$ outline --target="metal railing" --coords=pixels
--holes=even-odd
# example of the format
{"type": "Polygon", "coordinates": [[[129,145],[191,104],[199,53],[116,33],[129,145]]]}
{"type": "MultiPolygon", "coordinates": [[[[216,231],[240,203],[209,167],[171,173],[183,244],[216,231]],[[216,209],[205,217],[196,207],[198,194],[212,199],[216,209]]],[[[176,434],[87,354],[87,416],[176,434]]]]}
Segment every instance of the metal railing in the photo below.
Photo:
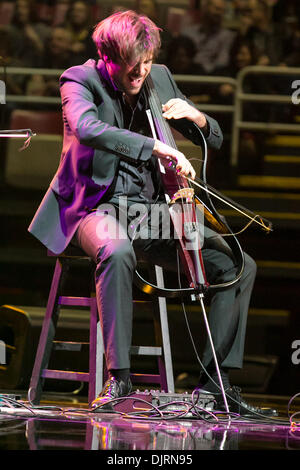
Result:
{"type": "MultiPolygon", "coordinates": [[[[204,83],[209,84],[219,84],[226,83],[230,84],[235,88],[236,84],[236,80],[230,77],[219,76],[207,76],[183,75],[174,75],[174,78],[178,85],[183,84],[198,84],[200,85],[204,83]]],[[[4,71],[4,67],[0,67],[0,75],[21,75],[25,76],[40,75],[47,77],[58,77],[62,74],[64,70],[54,69],[27,68],[13,67],[7,67],[4,71]]],[[[61,102],[59,97],[49,97],[33,95],[6,95],[6,102],[25,103],[53,104],[54,105],[60,104],[61,102]]],[[[202,103],[196,106],[203,111],[212,112],[233,113],[234,109],[233,105],[212,104],[202,103]]],[[[199,92],[201,92],[201,87],[199,87],[199,92]]]]}
{"type": "Polygon", "coordinates": [[[231,152],[231,166],[235,167],[238,165],[240,137],[240,130],[245,129],[249,130],[266,132],[281,131],[295,133],[300,133],[300,124],[287,123],[281,122],[260,122],[243,120],[242,112],[244,103],[248,102],[281,104],[285,105],[293,103],[291,97],[292,89],[290,95],[276,94],[266,94],[244,93],[244,84],[247,77],[252,74],[260,75],[287,76],[296,76],[300,77],[300,68],[265,66],[249,66],[240,71],[236,78],[236,87],[234,107],[232,133],[231,152]]]}
{"type": "MultiPolygon", "coordinates": [[[[36,75],[41,75],[45,77],[59,77],[63,71],[58,69],[48,69],[32,68],[10,67],[5,67],[0,67],[0,72],[2,79],[9,76],[24,76],[24,77],[36,75]]],[[[6,94],[6,103],[37,104],[44,104],[56,106],[61,104],[60,97],[51,97],[35,95],[16,95],[6,94]]]]}
{"type": "MultiPolygon", "coordinates": [[[[199,92],[201,92],[201,84],[218,85],[224,84],[226,83],[232,85],[236,89],[236,80],[230,77],[222,76],[213,76],[179,75],[174,74],[173,76],[180,89],[180,84],[199,84],[199,92]]],[[[234,113],[234,105],[229,104],[223,105],[225,104],[213,103],[215,104],[207,103],[201,103],[196,105],[198,109],[199,109],[205,112],[234,113]]]]}

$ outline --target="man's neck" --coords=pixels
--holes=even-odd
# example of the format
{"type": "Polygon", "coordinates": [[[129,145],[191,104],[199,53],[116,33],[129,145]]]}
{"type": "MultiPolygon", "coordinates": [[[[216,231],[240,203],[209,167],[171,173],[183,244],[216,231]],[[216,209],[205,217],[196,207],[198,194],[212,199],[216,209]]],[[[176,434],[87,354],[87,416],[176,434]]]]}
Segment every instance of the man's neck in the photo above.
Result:
{"type": "Polygon", "coordinates": [[[134,108],[136,105],[138,101],[139,96],[139,92],[137,95],[127,95],[127,94],[123,92],[123,95],[124,99],[128,105],[132,108],[134,108]]]}

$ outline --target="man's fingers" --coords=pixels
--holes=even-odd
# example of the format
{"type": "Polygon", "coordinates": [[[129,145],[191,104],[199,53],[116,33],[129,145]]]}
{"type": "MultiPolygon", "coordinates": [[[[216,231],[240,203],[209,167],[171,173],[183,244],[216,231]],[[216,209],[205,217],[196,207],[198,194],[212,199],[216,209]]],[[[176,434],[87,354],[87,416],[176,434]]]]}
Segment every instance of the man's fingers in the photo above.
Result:
{"type": "Polygon", "coordinates": [[[175,102],[171,103],[167,106],[163,107],[163,117],[167,119],[180,119],[186,117],[188,112],[188,109],[184,101],[180,100],[175,102]]]}
{"type": "Polygon", "coordinates": [[[192,165],[186,159],[186,162],[181,162],[176,165],[176,169],[179,174],[183,176],[189,176],[192,178],[190,179],[195,179],[196,173],[192,165]]]}
{"type": "Polygon", "coordinates": [[[174,162],[174,166],[175,166],[178,173],[184,176],[188,176],[190,175],[193,180],[195,177],[195,172],[193,167],[187,159],[183,153],[174,148],[169,146],[158,140],[156,140],[153,150],[153,153],[156,157],[163,158],[170,162],[170,161],[174,162]]]}
{"type": "Polygon", "coordinates": [[[179,101],[179,99],[173,98],[171,99],[166,103],[162,105],[162,110],[165,111],[169,110],[173,105],[179,101]]]}
{"type": "Polygon", "coordinates": [[[188,115],[187,114],[186,110],[182,110],[184,111],[175,111],[177,112],[172,111],[165,113],[163,113],[163,117],[167,119],[179,119],[184,118],[188,115]]]}

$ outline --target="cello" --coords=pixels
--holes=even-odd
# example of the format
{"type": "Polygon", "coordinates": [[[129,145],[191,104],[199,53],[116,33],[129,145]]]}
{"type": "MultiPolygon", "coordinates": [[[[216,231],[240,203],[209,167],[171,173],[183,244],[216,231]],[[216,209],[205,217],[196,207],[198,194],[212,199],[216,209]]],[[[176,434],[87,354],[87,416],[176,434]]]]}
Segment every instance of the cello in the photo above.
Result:
{"type": "MultiPolygon", "coordinates": [[[[175,170],[175,164],[171,160],[167,167],[159,160],[160,177],[174,230],[178,244],[178,252],[184,268],[184,272],[188,280],[188,287],[170,288],[162,287],[145,280],[139,272],[135,270],[135,284],[146,293],[166,297],[181,297],[190,296],[192,300],[199,301],[201,308],[218,376],[226,411],[229,413],[228,405],[207,317],[204,302],[204,295],[210,290],[230,288],[237,284],[241,277],[244,269],[244,255],[241,247],[236,237],[232,232],[225,219],[219,215],[215,208],[210,196],[214,196],[235,208],[250,218],[252,222],[258,222],[268,233],[271,229],[270,222],[255,214],[249,215],[249,211],[220,194],[206,182],[207,145],[202,131],[198,128],[201,139],[201,145],[204,162],[202,166],[202,178],[194,181],[187,177],[179,175],[175,170]],[[219,245],[221,249],[225,249],[234,260],[236,267],[236,275],[232,280],[219,284],[210,285],[207,279],[202,254],[202,249],[204,242],[203,219],[212,232],[217,234],[210,239],[215,245],[219,245]],[[195,194],[194,185],[202,190],[201,198],[195,194]],[[227,244],[219,243],[223,236],[227,236],[227,244]]],[[[145,85],[149,106],[147,113],[153,137],[176,149],[176,143],[171,130],[162,113],[162,106],[150,74],[145,79],[145,85]]]]}

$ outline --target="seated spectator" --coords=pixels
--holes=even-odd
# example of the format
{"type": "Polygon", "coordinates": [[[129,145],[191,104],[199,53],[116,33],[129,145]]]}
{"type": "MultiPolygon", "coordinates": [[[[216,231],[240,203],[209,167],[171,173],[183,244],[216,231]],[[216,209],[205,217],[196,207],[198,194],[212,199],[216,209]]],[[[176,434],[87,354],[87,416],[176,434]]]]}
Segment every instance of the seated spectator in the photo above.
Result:
{"type": "MultiPolygon", "coordinates": [[[[232,46],[230,52],[230,59],[229,63],[227,67],[220,71],[220,75],[236,78],[237,74],[245,67],[253,65],[256,65],[258,55],[256,50],[251,42],[245,39],[237,37],[232,46]]],[[[235,89],[235,87],[229,83],[223,83],[219,88],[219,93],[222,103],[231,103],[233,100],[235,89]]],[[[250,92],[256,90],[256,87],[258,84],[256,79],[254,85],[252,80],[248,80],[246,86],[245,92],[250,92]]],[[[251,79],[254,75],[250,75],[251,79]]]]}
{"type": "Polygon", "coordinates": [[[279,63],[282,53],[282,35],[280,31],[272,21],[272,9],[266,0],[248,0],[247,5],[243,8],[240,9],[239,18],[239,36],[253,43],[253,46],[257,49],[258,53],[257,65],[276,65],[279,63]]]}
{"type": "MultiPolygon", "coordinates": [[[[52,30],[49,42],[46,48],[44,57],[41,63],[41,68],[64,70],[76,64],[71,50],[72,42],[72,38],[70,32],[61,27],[54,27],[52,30]]],[[[51,96],[59,96],[59,88],[58,77],[44,76],[37,74],[30,77],[31,78],[27,81],[26,92],[27,95],[51,96]]]]}
{"type": "Polygon", "coordinates": [[[47,68],[56,69],[60,69],[64,70],[68,68],[73,65],[76,65],[76,60],[72,51],[72,36],[70,32],[62,27],[56,27],[52,29],[48,44],[45,49],[45,54],[42,63],[42,67],[47,68]]]}
{"type": "Polygon", "coordinates": [[[71,0],[55,0],[55,2],[53,10],[52,20],[51,24],[53,27],[58,26],[64,23],[66,19],[67,12],[69,11],[71,4],[71,0]]]}
{"type": "Polygon", "coordinates": [[[195,43],[197,52],[195,56],[195,63],[202,67],[203,73],[208,75],[217,74],[219,70],[227,66],[229,62],[229,52],[236,33],[228,29],[223,26],[225,10],[225,4],[224,0],[202,0],[201,5],[201,21],[182,30],[182,34],[191,38],[195,43]]]}
{"type": "Polygon", "coordinates": [[[172,39],[169,44],[167,49],[166,62],[167,66],[173,74],[186,74],[197,75],[201,71],[202,71],[201,67],[196,64],[194,60],[197,51],[195,44],[191,38],[184,36],[179,36],[172,39]]]}
{"type": "Polygon", "coordinates": [[[25,66],[34,67],[38,67],[45,51],[45,45],[48,39],[51,29],[46,25],[35,20],[35,7],[34,3],[27,0],[17,0],[15,6],[15,12],[10,26],[9,27],[13,43],[14,57],[17,59],[22,60],[25,66]]]}
{"type": "MultiPolygon", "coordinates": [[[[257,65],[259,53],[252,42],[244,38],[237,37],[233,44],[230,54],[230,60],[229,67],[221,71],[222,75],[236,78],[239,72],[246,67],[249,66],[257,65]]],[[[278,91],[277,81],[279,80],[277,76],[275,80],[269,75],[251,73],[244,78],[243,85],[243,90],[245,93],[266,94],[276,94],[278,91]]],[[[264,103],[257,104],[259,103],[246,102],[244,105],[244,110],[247,115],[247,120],[258,121],[266,121],[271,120],[271,111],[273,107],[272,105],[264,103]]],[[[230,83],[224,83],[219,88],[219,94],[223,103],[228,103],[233,101],[235,89],[230,83]]]]}
{"type": "MultiPolygon", "coordinates": [[[[240,130],[240,149],[239,170],[242,172],[255,172],[260,170],[261,160],[260,158],[264,140],[264,134],[246,130],[240,130]]],[[[226,76],[236,78],[239,72],[248,66],[257,65],[258,56],[258,52],[251,41],[237,37],[232,46],[230,53],[230,59],[229,66],[221,72],[226,76]]],[[[242,119],[245,121],[259,122],[260,121],[266,122],[271,121],[274,113],[274,106],[264,103],[256,103],[251,102],[244,102],[242,108],[242,119]]],[[[262,75],[250,74],[244,78],[243,87],[243,93],[267,94],[274,92],[271,79],[266,77],[262,79],[262,75]]],[[[223,83],[218,90],[218,102],[225,104],[229,104],[233,103],[236,88],[229,83],[223,83]]],[[[224,120],[223,127],[224,131],[229,133],[231,129],[227,127],[229,121],[224,120]]]]}
{"type": "Polygon", "coordinates": [[[284,53],[280,65],[284,66],[293,67],[300,67],[300,21],[298,18],[294,28],[290,33],[288,39],[285,44],[284,53]]]}
{"type": "MultiPolygon", "coordinates": [[[[194,60],[197,50],[194,42],[189,37],[183,36],[179,36],[172,39],[168,45],[166,52],[166,57],[165,64],[173,74],[182,75],[201,75],[203,72],[201,66],[197,65],[194,60]]],[[[210,100],[210,98],[207,92],[207,85],[203,85],[198,83],[180,83],[180,90],[188,97],[192,99],[194,103],[206,102],[210,100]]]]}
{"type": "Polygon", "coordinates": [[[92,38],[92,31],[91,6],[86,2],[80,1],[76,1],[71,4],[70,8],[67,13],[65,22],[62,26],[70,33],[72,40],[71,48],[74,60],[78,65],[91,58],[97,58],[97,53],[92,38]]]}
{"type": "MultiPolygon", "coordinates": [[[[15,58],[13,54],[13,44],[10,32],[8,26],[4,26],[0,25],[0,66],[7,67],[24,67],[24,62],[20,59],[15,58]]],[[[18,95],[23,94],[24,90],[25,80],[25,75],[12,75],[8,74],[5,76],[1,76],[1,79],[4,79],[6,88],[6,94],[18,95]]]]}

